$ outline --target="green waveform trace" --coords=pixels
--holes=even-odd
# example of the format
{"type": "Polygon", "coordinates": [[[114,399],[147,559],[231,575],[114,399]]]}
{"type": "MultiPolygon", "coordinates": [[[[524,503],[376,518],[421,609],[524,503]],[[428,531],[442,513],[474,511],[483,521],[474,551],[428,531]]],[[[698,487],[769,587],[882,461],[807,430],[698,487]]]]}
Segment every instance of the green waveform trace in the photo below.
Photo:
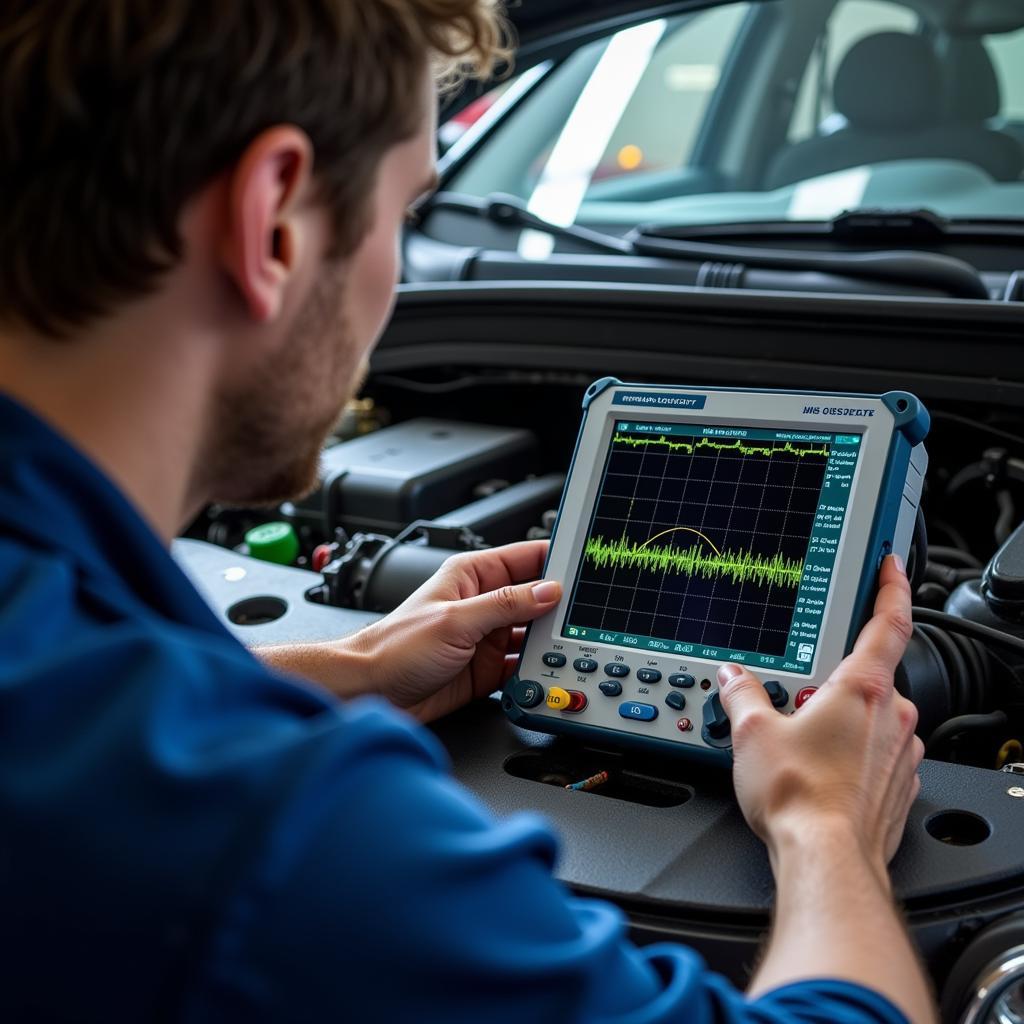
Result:
{"type": "Polygon", "coordinates": [[[648,546],[650,541],[640,544],[623,537],[609,542],[602,536],[588,538],[583,557],[596,568],[627,568],[665,574],[670,572],[709,579],[717,577],[730,580],[734,584],[752,582],[762,586],[770,585],[794,588],[799,587],[805,564],[799,559],[788,559],[780,554],[767,558],[751,551],[731,550],[707,552],[697,543],[685,548],[674,545],[648,546]]]}
{"type": "Polygon", "coordinates": [[[736,451],[742,456],[761,455],[768,457],[778,454],[790,454],[800,458],[810,456],[829,457],[830,453],[829,448],[824,443],[819,447],[797,447],[787,440],[781,447],[769,441],[765,444],[748,444],[738,438],[731,442],[723,442],[707,437],[702,437],[695,441],[673,441],[663,434],[656,438],[637,437],[616,433],[613,439],[613,444],[620,444],[630,447],[664,447],[671,451],[686,450],[687,454],[694,455],[699,449],[708,449],[720,452],[736,451]]]}

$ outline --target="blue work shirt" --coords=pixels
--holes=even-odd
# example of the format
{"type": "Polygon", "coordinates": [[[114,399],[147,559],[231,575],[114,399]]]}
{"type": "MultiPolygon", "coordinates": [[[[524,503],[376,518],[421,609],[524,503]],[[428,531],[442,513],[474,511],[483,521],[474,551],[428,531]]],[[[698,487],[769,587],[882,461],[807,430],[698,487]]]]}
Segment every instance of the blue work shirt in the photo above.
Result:
{"type": "Polygon", "coordinates": [[[524,815],[500,822],[449,777],[443,752],[432,735],[378,700],[339,701],[322,690],[270,672],[226,631],[127,499],[89,461],[29,411],[0,395],[0,1017],[3,1021],[190,1022],[436,1021],[457,1024],[591,1021],[708,1024],[808,1022],[906,1024],[903,1015],[877,993],[829,979],[790,985],[750,1002],[685,948],[665,944],[638,949],[626,941],[622,914],[608,904],[574,898],[552,876],[557,841],[542,820],[524,815]]]}

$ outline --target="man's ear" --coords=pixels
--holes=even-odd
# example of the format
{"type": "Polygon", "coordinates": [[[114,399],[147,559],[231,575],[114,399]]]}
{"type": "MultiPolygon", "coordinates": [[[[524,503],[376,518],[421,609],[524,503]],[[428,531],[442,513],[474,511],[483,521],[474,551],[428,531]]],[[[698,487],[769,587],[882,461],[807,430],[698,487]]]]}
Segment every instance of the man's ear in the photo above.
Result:
{"type": "Polygon", "coordinates": [[[273,320],[281,309],[290,275],[294,271],[303,238],[298,213],[311,185],[313,148],[307,135],[295,126],[283,125],[264,130],[248,147],[231,172],[227,184],[227,222],[222,255],[226,270],[237,286],[253,318],[260,323],[273,320]]]}

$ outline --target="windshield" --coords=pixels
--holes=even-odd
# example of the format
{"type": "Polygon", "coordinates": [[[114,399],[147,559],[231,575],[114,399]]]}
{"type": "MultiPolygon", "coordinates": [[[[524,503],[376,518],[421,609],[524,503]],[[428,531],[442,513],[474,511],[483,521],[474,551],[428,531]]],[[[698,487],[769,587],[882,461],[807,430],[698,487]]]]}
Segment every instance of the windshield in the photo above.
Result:
{"type": "MultiPolygon", "coordinates": [[[[853,208],[928,208],[950,218],[1018,218],[1024,210],[1024,9],[1016,5],[940,0],[777,0],[761,3],[730,3],[679,16],[646,21],[581,47],[549,70],[486,138],[445,187],[480,197],[502,192],[518,196],[539,216],[553,223],[625,228],[641,223],[680,225],[728,222],[826,220],[853,208]]],[[[520,246],[524,255],[542,257],[552,244],[551,236],[525,232],[520,246]]]]}

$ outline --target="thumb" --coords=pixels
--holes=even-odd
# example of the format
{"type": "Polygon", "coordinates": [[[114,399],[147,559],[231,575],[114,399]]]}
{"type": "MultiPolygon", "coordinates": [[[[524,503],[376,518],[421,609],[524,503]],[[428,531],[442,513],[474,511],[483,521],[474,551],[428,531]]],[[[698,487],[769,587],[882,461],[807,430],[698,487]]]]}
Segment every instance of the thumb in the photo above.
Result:
{"type": "Polygon", "coordinates": [[[722,705],[730,721],[734,735],[741,721],[752,714],[758,714],[774,709],[760,679],[747,669],[735,664],[727,664],[720,667],[717,674],[722,705]]]}
{"type": "Polygon", "coordinates": [[[497,629],[531,621],[551,610],[561,598],[562,588],[558,582],[547,580],[525,584],[504,586],[484,594],[464,600],[459,604],[460,620],[463,627],[475,634],[478,640],[497,629]]]}

